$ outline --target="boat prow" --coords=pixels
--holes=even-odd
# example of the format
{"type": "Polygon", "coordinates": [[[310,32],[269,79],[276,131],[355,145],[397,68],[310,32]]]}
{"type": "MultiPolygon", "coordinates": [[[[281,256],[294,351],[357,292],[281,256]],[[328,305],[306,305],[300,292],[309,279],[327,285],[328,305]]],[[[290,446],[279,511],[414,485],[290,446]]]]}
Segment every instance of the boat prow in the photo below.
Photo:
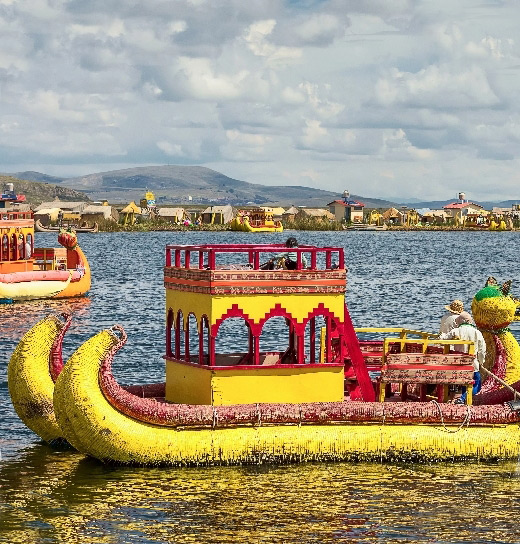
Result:
{"type": "Polygon", "coordinates": [[[283,227],[281,221],[274,220],[273,215],[273,210],[270,208],[256,208],[251,210],[240,210],[237,215],[230,224],[231,230],[247,232],[283,232],[283,227]]]}

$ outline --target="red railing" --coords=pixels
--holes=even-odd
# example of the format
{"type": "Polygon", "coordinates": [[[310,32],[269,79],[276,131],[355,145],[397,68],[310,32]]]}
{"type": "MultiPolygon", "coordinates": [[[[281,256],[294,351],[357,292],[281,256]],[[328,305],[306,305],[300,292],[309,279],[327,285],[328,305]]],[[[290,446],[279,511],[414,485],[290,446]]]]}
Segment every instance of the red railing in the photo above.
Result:
{"type": "Polygon", "coordinates": [[[278,254],[295,253],[297,257],[297,269],[316,270],[344,269],[344,249],[335,247],[319,248],[315,246],[301,246],[293,248],[289,248],[282,244],[259,245],[247,244],[231,244],[227,245],[167,245],[165,264],[168,267],[217,270],[217,254],[236,254],[247,258],[232,264],[240,264],[247,268],[254,270],[260,270],[264,261],[278,254]],[[307,266],[303,267],[302,254],[307,258],[307,266]],[[262,254],[267,254],[267,256],[262,258],[262,254]]]}

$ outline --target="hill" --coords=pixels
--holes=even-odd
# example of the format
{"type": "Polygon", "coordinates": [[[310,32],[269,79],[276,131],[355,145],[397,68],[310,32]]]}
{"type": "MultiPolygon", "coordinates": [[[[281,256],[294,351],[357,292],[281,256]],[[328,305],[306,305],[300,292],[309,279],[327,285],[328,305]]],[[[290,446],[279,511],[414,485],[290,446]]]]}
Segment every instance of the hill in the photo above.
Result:
{"type": "Polygon", "coordinates": [[[45,201],[51,201],[57,199],[65,201],[88,201],[90,200],[85,193],[66,187],[59,185],[53,185],[45,183],[23,180],[7,175],[0,175],[0,189],[3,189],[6,183],[13,183],[16,194],[25,194],[27,203],[36,206],[45,201]]]}
{"type": "Polygon", "coordinates": [[[22,180],[35,181],[53,184],[61,183],[66,178],[53,176],[33,171],[25,171],[23,172],[18,172],[10,174],[6,174],[22,180]]]}
{"type": "MultiPolygon", "coordinates": [[[[296,205],[312,207],[324,207],[329,202],[340,197],[339,193],[301,186],[271,186],[251,183],[231,178],[211,169],[198,166],[186,166],[166,165],[162,166],[140,167],[104,172],[63,180],[60,185],[85,192],[92,200],[107,199],[111,202],[127,202],[131,200],[137,201],[143,197],[144,192],[148,189],[154,192],[158,204],[230,204],[234,206],[248,205],[296,205]]],[[[360,200],[368,207],[389,207],[396,204],[385,200],[366,198],[352,194],[352,198],[360,200]]]]}

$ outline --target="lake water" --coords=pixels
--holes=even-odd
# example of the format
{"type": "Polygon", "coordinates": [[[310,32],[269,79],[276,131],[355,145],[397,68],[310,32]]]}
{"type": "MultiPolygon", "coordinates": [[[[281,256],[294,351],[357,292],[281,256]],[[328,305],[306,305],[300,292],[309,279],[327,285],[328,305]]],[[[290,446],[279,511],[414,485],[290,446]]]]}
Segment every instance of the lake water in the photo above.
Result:
{"type": "MultiPolygon", "coordinates": [[[[8,359],[23,332],[49,312],[74,311],[75,319],[64,345],[66,356],[98,330],[120,322],[128,332],[129,342],[116,358],[114,372],[120,381],[128,384],[164,380],[164,291],[161,280],[166,243],[254,243],[284,242],[289,233],[256,235],[224,232],[195,232],[191,233],[119,233],[79,234],[80,244],[92,265],[93,285],[88,298],[64,301],[37,301],[0,307],[0,542],[47,543],[233,543],[251,542],[274,543],[400,543],[404,542],[445,543],[520,543],[520,462],[421,465],[335,464],[193,468],[124,468],[104,466],[73,451],[56,451],[40,443],[36,436],[22,425],[12,408],[7,390],[6,370],[8,359]]],[[[348,270],[347,301],[355,326],[399,326],[436,331],[445,304],[458,297],[469,307],[473,296],[491,274],[501,281],[513,278],[513,293],[520,293],[520,234],[483,232],[297,232],[299,243],[345,247],[348,270]]],[[[37,246],[57,246],[55,234],[37,234],[37,246]]],[[[512,332],[520,339],[520,325],[515,323],[512,332]]]]}

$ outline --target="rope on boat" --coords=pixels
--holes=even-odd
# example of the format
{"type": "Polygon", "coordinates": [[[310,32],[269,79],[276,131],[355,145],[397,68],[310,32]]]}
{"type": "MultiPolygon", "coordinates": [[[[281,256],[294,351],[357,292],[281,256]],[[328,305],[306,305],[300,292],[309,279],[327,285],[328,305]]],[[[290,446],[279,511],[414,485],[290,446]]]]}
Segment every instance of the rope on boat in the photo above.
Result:
{"type": "Polygon", "coordinates": [[[519,392],[517,391],[503,380],[500,378],[483,366],[481,366],[480,370],[491,377],[493,379],[499,383],[512,393],[513,393],[513,399],[517,401],[520,396],[519,392]]]}
{"type": "Polygon", "coordinates": [[[442,425],[444,432],[455,433],[461,430],[464,426],[468,427],[471,420],[471,408],[468,404],[466,407],[467,410],[464,419],[457,429],[453,430],[447,427],[444,421],[442,410],[440,404],[435,400],[430,401],[437,407],[440,415],[442,425]]]}
{"type": "Polygon", "coordinates": [[[262,422],[261,421],[261,412],[260,408],[259,403],[256,403],[257,419],[257,424],[260,428],[262,422]]]}
{"type": "Polygon", "coordinates": [[[217,427],[218,421],[218,414],[216,410],[215,406],[212,407],[213,412],[212,423],[212,429],[214,429],[217,427]]]}

